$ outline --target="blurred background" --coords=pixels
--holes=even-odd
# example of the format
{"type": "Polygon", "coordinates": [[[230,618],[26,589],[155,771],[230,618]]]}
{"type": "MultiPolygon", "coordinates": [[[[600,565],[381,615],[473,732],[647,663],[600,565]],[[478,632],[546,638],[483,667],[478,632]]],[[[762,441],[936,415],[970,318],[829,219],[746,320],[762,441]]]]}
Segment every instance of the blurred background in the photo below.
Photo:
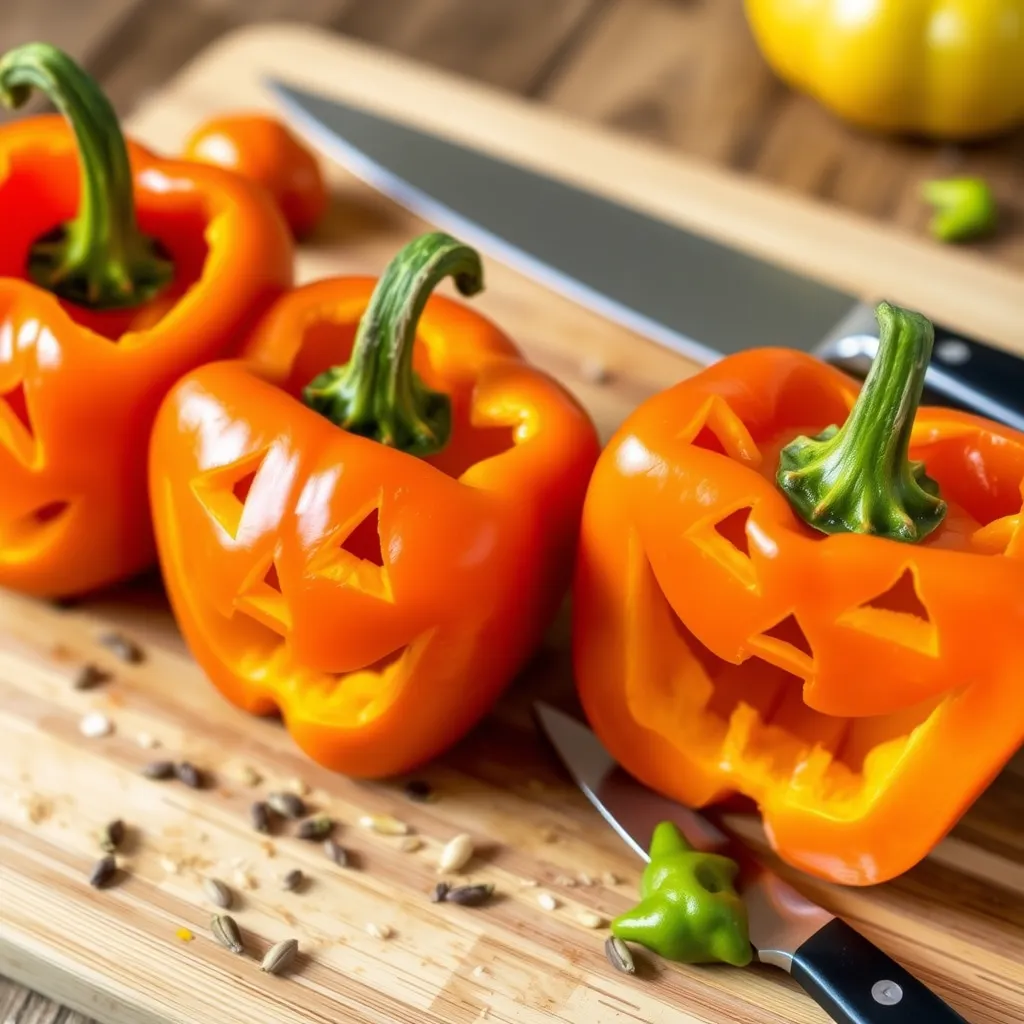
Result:
{"type": "MultiPolygon", "coordinates": [[[[5,0],[0,5],[0,50],[39,37],[66,49],[99,79],[121,115],[126,115],[201,50],[222,35],[247,24],[277,20],[309,24],[399,53],[735,170],[875,218],[924,232],[930,214],[920,195],[922,181],[938,176],[969,174],[984,176],[1000,203],[999,231],[973,244],[1000,260],[1024,266],[1024,130],[1004,131],[978,141],[892,139],[853,126],[782,82],[760,52],[741,0],[5,0]]],[[[905,53],[899,59],[913,80],[916,61],[925,73],[921,53],[905,53]]],[[[874,68],[836,70],[835,75],[871,75],[874,68]]],[[[823,24],[819,39],[836,28],[823,24]]],[[[905,9],[928,7],[913,1],[905,9]]]]}

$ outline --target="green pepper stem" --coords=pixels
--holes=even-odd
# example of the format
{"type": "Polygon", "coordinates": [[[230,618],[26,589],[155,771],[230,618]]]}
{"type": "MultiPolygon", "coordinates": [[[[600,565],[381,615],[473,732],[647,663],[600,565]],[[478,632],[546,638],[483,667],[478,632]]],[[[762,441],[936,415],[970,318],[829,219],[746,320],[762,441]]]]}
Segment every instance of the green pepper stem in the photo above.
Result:
{"type": "Polygon", "coordinates": [[[96,83],[68,55],[47,43],[30,43],[8,51],[0,61],[0,102],[11,109],[24,105],[34,87],[44,93],[67,119],[76,136],[81,180],[79,207],[76,217],[64,226],[58,237],[38,241],[30,252],[28,270],[32,280],[63,298],[94,309],[124,308],[138,305],[153,297],[172,277],[172,266],[155,252],[153,243],[140,233],[137,224],[128,151],[113,108],[96,83]]]}
{"type": "Polygon", "coordinates": [[[421,457],[434,454],[447,445],[451,430],[450,397],[427,388],[411,366],[419,318],[434,288],[447,276],[452,276],[460,293],[469,297],[483,288],[482,268],[478,252],[442,232],[422,235],[401,249],[381,275],[357,330],[351,358],[347,364],[323,371],[302,391],[305,403],[344,429],[421,457]]]}
{"type": "Polygon", "coordinates": [[[823,532],[872,534],[904,542],[918,542],[939,526],[946,513],[946,504],[939,496],[937,483],[926,475],[923,463],[911,461],[908,456],[911,433],[934,340],[933,326],[925,317],[882,302],[876,310],[880,333],[877,355],[853,409],[841,429],[833,426],[815,438],[799,437],[782,450],[776,481],[804,522],[823,532]]]}

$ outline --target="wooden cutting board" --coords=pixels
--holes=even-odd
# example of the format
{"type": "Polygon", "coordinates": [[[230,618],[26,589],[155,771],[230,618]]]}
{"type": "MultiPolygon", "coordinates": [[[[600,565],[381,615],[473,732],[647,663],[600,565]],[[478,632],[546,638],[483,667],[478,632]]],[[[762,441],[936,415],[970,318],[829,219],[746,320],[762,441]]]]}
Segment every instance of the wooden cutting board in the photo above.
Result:
{"type": "MultiPolygon", "coordinates": [[[[739,1022],[819,1024],[827,1019],[783,973],[771,969],[691,968],[645,959],[635,979],[613,972],[601,953],[605,932],[584,927],[580,914],[613,915],[630,905],[640,866],[572,786],[530,724],[529,703],[538,695],[572,706],[564,619],[552,632],[549,644],[488,720],[446,757],[422,770],[438,798],[426,804],[407,799],[401,782],[363,784],[320,770],[300,754],[277,722],[250,719],[224,703],[187,655],[155,579],[148,579],[66,610],[0,593],[0,972],[111,1024],[318,1024],[343,1021],[466,1024],[473,1022],[739,1022]],[[354,867],[334,866],[317,844],[252,831],[248,805],[268,791],[302,783],[309,803],[341,821],[336,839],[352,852],[354,867]],[[445,841],[465,830],[479,849],[464,878],[495,883],[500,897],[478,910],[429,902],[438,854],[445,841]],[[235,957],[214,942],[201,880],[211,874],[233,887],[247,954],[235,957]],[[87,884],[102,824],[119,816],[130,826],[121,875],[114,887],[97,892],[87,884]],[[205,790],[144,779],[139,768],[160,757],[191,760],[213,779],[205,790]],[[280,978],[260,973],[259,959],[272,942],[297,937],[302,951],[293,971],[280,978]],[[424,843],[415,851],[358,826],[365,814],[393,814],[424,843]],[[114,628],[141,644],[145,660],[124,665],[96,640],[114,628]],[[110,669],[113,679],[89,692],[73,690],[70,679],[85,661],[110,669]],[[113,734],[89,740],[78,731],[81,717],[94,709],[110,717],[113,734]],[[278,879],[295,866],[309,877],[305,890],[284,893],[278,879]],[[555,911],[539,906],[541,891],[557,897],[555,911]],[[247,768],[263,777],[255,786],[242,780],[247,768]],[[388,938],[372,937],[370,925],[393,930],[388,938]]],[[[868,295],[884,294],[960,328],[1024,351],[1024,290],[1019,275],[979,258],[895,233],[663,153],[367,49],[296,27],[264,26],[219,42],[141,109],[128,127],[155,148],[173,152],[195,122],[219,109],[270,106],[259,77],[268,71],[358,100],[568,177],[868,295]]],[[[843,889],[779,869],[918,973],[973,1024],[1024,1021],[1024,761],[1012,762],[929,859],[899,879],[872,889],[843,889]]],[[[489,259],[487,292],[475,301],[586,402],[605,435],[646,395],[695,370],[684,361],[578,308],[489,259]]],[[[335,202],[328,222],[300,256],[300,277],[379,270],[403,242],[426,226],[334,167],[335,202]]],[[[731,824],[761,850],[766,847],[756,819],[732,817],[731,824]]]]}

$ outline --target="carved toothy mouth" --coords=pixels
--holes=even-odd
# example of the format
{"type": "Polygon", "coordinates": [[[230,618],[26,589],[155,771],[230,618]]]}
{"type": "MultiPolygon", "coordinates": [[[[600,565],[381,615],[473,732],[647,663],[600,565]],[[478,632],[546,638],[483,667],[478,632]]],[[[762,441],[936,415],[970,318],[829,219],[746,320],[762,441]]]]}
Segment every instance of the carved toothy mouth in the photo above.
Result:
{"type": "Polygon", "coordinates": [[[285,704],[298,696],[311,714],[342,719],[350,724],[363,724],[381,714],[392,704],[401,688],[414,670],[434,631],[430,629],[415,639],[358,668],[338,673],[320,671],[299,663],[285,635],[264,624],[263,617],[237,609],[230,621],[231,627],[229,638],[222,643],[225,656],[239,674],[267,691],[276,703],[285,704]]]}
{"type": "Polygon", "coordinates": [[[785,787],[797,802],[803,795],[817,807],[832,803],[838,816],[851,812],[875,794],[922,737],[935,712],[949,696],[934,698],[890,714],[852,718],[822,714],[807,706],[803,696],[804,678],[794,670],[809,668],[810,658],[798,625],[791,617],[760,639],[758,653],[735,665],[716,656],[681,621],[661,589],[649,563],[637,545],[634,551],[630,629],[635,635],[626,648],[631,652],[626,667],[628,704],[638,723],[672,742],[694,760],[735,781],[736,788],[758,800],[785,787]]]}
{"type": "Polygon", "coordinates": [[[43,504],[15,518],[0,526],[0,549],[6,562],[11,563],[28,561],[38,556],[42,550],[57,540],[66,528],[73,505],[64,499],[43,504]]]}

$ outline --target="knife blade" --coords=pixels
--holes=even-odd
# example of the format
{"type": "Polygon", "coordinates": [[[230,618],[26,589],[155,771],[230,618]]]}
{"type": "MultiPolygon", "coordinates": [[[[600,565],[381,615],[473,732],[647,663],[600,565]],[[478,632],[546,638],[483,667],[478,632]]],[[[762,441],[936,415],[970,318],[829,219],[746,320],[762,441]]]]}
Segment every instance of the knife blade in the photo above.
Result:
{"type": "MultiPolygon", "coordinates": [[[[584,306],[703,365],[752,345],[793,347],[812,352],[856,376],[865,377],[878,342],[873,307],[844,292],[570,184],[357,107],[272,78],[267,82],[296,130],[314,146],[411,211],[584,306]]],[[[926,375],[925,402],[963,408],[1024,430],[1024,359],[937,325],[933,359],[926,375]]]]}
{"type": "Polygon", "coordinates": [[[621,838],[645,861],[654,826],[665,820],[672,821],[695,849],[731,856],[740,866],[736,885],[748,909],[750,938],[759,961],[788,971],[812,998],[840,1024],[965,1024],[965,1020],[927,987],[856,930],[808,898],[758,861],[746,848],[702,814],[661,796],[625,773],[586,725],[544,702],[534,704],[535,715],[545,735],[580,789],[621,838]]]}

